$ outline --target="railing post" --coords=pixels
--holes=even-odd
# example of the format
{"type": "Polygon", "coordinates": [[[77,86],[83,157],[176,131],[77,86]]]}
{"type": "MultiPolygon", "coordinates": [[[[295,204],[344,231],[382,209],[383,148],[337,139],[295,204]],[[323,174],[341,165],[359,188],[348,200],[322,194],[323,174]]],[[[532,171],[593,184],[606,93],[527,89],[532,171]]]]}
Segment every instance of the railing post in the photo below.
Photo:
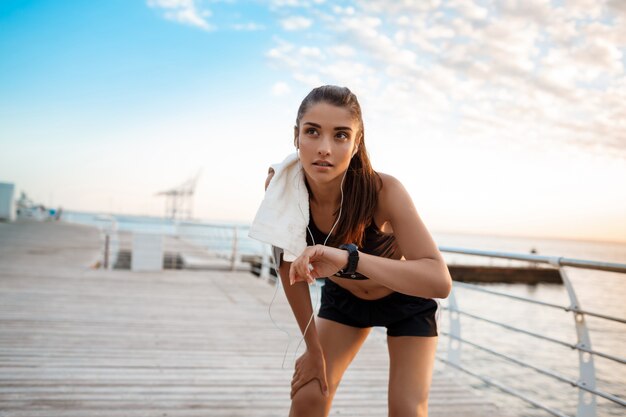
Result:
{"type": "MultiPolygon", "coordinates": [[[[581,306],[577,299],[573,285],[564,270],[560,265],[560,258],[556,258],[549,261],[552,265],[558,268],[564,285],[567,291],[570,301],[570,308],[573,312],[577,336],[577,346],[588,349],[592,349],[589,333],[585,321],[584,314],[576,312],[581,306]]],[[[579,364],[579,382],[588,388],[595,389],[596,385],[594,358],[590,353],[578,350],[579,364]]],[[[596,397],[590,393],[580,389],[578,391],[578,400],[577,417],[597,417],[596,397]]]]}
{"type": "Polygon", "coordinates": [[[110,237],[108,233],[106,233],[105,236],[104,252],[103,263],[103,269],[108,269],[109,261],[109,253],[110,237]]]}
{"type": "Polygon", "coordinates": [[[235,225],[233,228],[233,243],[232,247],[231,264],[231,271],[235,271],[236,267],[237,259],[238,255],[237,228],[235,225]]]}
{"type": "Polygon", "coordinates": [[[461,335],[460,314],[458,312],[458,306],[455,295],[455,289],[453,287],[448,297],[449,314],[450,334],[448,341],[448,353],[447,351],[448,360],[451,364],[460,366],[461,358],[461,343],[460,339],[461,335]]]}
{"type": "Polygon", "coordinates": [[[117,262],[119,251],[119,237],[118,232],[117,221],[113,218],[111,220],[110,227],[107,233],[110,237],[109,244],[109,254],[108,269],[111,270],[114,268],[117,262]]]}
{"type": "Polygon", "coordinates": [[[268,245],[263,244],[263,253],[261,261],[260,278],[265,280],[269,280],[270,270],[270,259],[269,250],[267,246],[268,245]]]}

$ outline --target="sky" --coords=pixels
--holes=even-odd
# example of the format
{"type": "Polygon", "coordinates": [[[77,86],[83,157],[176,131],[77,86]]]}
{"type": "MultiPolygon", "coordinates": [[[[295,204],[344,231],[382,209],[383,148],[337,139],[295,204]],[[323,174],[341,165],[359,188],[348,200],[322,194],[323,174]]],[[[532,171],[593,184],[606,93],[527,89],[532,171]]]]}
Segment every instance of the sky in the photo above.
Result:
{"type": "Polygon", "coordinates": [[[396,176],[410,193],[420,215],[430,231],[613,241],[626,242],[626,0],[487,0],[357,1],[285,0],[254,1],[164,0],[51,1],[5,0],[0,3],[0,182],[10,182],[37,202],[70,210],[161,216],[166,202],[157,193],[174,187],[198,174],[192,215],[204,220],[250,222],[263,196],[263,186],[268,167],[293,151],[292,131],[299,103],[312,88],[324,84],[346,85],[357,94],[363,109],[367,146],[375,170],[396,176]]]}

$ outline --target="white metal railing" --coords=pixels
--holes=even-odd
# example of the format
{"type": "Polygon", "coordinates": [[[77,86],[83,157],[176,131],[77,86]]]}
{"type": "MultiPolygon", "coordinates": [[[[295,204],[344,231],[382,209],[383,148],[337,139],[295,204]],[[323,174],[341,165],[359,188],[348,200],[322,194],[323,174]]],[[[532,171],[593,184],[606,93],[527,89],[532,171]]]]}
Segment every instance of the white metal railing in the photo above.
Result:
{"type": "Polygon", "coordinates": [[[481,286],[454,281],[454,286],[495,296],[509,298],[550,308],[556,308],[573,313],[577,338],[576,344],[563,341],[463,311],[458,306],[455,287],[448,298],[449,322],[449,332],[440,332],[449,337],[447,358],[437,358],[443,362],[505,392],[559,417],[568,417],[565,413],[528,396],[498,381],[468,369],[461,364],[461,346],[465,344],[519,366],[530,369],[559,381],[569,384],[578,389],[577,417],[597,417],[596,395],[626,408],[626,400],[610,393],[601,390],[596,387],[596,374],[593,357],[599,356],[621,365],[626,364],[626,358],[594,350],[592,347],[585,316],[591,316],[624,324],[626,319],[584,310],[581,306],[571,281],[563,268],[564,266],[622,273],[626,273],[626,264],[592,261],[560,257],[484,251],[447,247],[439,247],[441,252],[453,253],[527,261],[548,264],[558,269],[569,298],[570,304],[566,306],[550,303],[488,289],[481,286]],[[514,332],[541,339],[548,342],[565,346],[578,351],[578,381],[559,374],[556,371],[540,367],[473,342],[461,337],[461,316],[493,324],[514,332]]]}
{"type": "MultiPolygon", "coordinates": [[[[523,368],[532,370],[578,389],[578,405],[576,417],[597,417],[596,395],[626,408],[626,401],[622,398],[596,388],[596,372],[593,357],[597,356],[614,362],[618,365],[625,365],[626,358],[593,349],[585,317],[590,316],[619,323],[626,324],[626,319],[583,309],[578,300],[574,287],[563,267],[568,267],[626,273],[626,264],[604,262],[526,254],[476,250],[452,247],[439,247],[441,252],[501,259],[512,261],[530,262],[535,265],[544,264],[558,269],[569,298],[570,305],[560,305],[492,290],[481,286],[455,281],[453,289],[448,299],[449,323],[449,332],[439,332],[449,338],[447,357],[437,359],[513,396],[518,398],[555,416],[568,417],[565,413],[541,402],[495,379],[468,369],[461,361],[461,348],[463,344],[509,362],[523,368]],[[507,298],[548,308],[559,309],[573,314],[577,338],[576,343],[571,343],[474,314],[460,309],[457,302],[456,287],[479,292],[490,296],[507,298]],[[564,376],[553,370],[544,368],[470,341],[461,336],[461,316],[474,320],[485,322],[527,336],[543,340],[556,345],[565,346],[578,352],[578,372],[579,376],[577,380],[564,376]]],[[[198,224],[189,222],[190,230],[185,232],[185,224],[179,224],[174,234],[180,238],[198,242],[202,241],[202,248],[219,247],[212,255],[229,260],[232,269],[241,262],[241,236],[245,235],[245,231],[236,226],[228,225],[205,225],[213,229],[211,236],[197,232],[198,224]]],[[[109,245],[105,245],[105,251],[109,250],[107,265],[111,269],[114,263],[111,258],[117,254],[117,227],[113,218],[101,229],[108,238],[109,245]]],[[[260,264],[254,271],[263,279],[272,280],[270,272],[274,267],[270,245],[261,245],[260,264]]]]}
{"type": "Polygon", "coordinates": [[[116,219],[112,216],[107,216],[103,215],[97,217],[98,226],[103,244],[102,268],[112,270],[117,261],[119,250],[119,242],[118,227],[116,219]]]}
{"type": "MultiPolygon", "coordinates": [[[[260,255],[263,267],[261,273],[264,277],[269,276],[270,259],[264,244],[262,251],[242,248],[242,237],[245,233],[245,228],[229,225],[204,224],[188,222],[179,224],[171,232],[147,231],[147,233],[164,236],[168,236],[186,243],[185,254],[192,255],[208,256],[215,259],[221,259],[228,263],[233,271],[242,268],[242,258],[247,255],[251,256],[260,255]],[[265,252],[264,256],[258,252],[265,252]],[[201,230],[206,227],[206,231],[201,230]]],[[[120,241],[119,230],[116,221],[113,217],[107,218],[101,217],[97,226],[101,232],[102,245],[101,262],[103,268],[112,270],[116,263],[120,248],[120,241]]],[[[127,230],[128,234],[138,232],[127,230]]]]}

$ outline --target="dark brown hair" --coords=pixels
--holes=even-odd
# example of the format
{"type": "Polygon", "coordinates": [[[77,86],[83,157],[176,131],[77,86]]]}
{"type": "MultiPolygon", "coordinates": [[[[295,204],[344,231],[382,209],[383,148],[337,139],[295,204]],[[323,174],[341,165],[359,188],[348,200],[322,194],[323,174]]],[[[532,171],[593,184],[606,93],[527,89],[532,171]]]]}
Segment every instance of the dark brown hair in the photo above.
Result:
{"type": "Polygon", "coordinates": [[[343,186],[344,196],[341,219],[337,226],[337,230],[331,238],[332,245],[338,245],[344,243],[354,243],[362,248],[365,229],[373,220],[374,213],[378,200],[378,194],[382,186],[382,182],[378,174],[372,168],[364,141],[364,129],[361,108],[356,96],[348,88],[329,85],[314,88],[304,99],[298,110],[296,122],[296,127],[299,133],[301,119],[312,105],[322,102],[336,106],[346,108],[351,112],[353,119],[358,122],[358,130],[355,139],[358,150],[350,162],[343,186]]]}

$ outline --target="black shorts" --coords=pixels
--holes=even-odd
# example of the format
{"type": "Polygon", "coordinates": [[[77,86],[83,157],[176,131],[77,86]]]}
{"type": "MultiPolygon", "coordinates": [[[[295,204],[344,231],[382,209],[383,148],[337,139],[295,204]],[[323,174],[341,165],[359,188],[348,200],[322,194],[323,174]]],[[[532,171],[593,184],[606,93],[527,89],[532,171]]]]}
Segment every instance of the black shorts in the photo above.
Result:
{"type": "Polygon", "coordinates": [[[321,292],[321,306],[317,316],[353,327],[366,328],[377,326],[387,327],[387,336],[437,336],[437,329],[436,314],[439,305],[435,300],[402,294],[403,293],[394,292],[382,298],[373,300],[367,300],[357,297],[347,290],[327,278],[321,292]]]}

